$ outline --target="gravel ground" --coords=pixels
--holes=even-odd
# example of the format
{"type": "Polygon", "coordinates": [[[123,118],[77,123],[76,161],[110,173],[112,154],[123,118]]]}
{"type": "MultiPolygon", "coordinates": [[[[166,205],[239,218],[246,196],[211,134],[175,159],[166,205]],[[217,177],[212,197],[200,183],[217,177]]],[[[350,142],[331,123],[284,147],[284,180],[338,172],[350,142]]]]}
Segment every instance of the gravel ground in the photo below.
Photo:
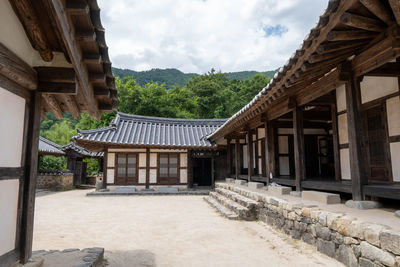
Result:
{"type": "Polygon", "coordinates": [[[41,250],[94,247],[104,247],[106,251],[105,256],[110,266],[240,266],[344,266],[336,261],[315,251],[316,250],[300,241],[296,241],[260,222],[231,221],[219,215],[199,196],[131,196],[109,197],[86,197],[87,190],[75,190],[66,192],[54,193],[41,192],[36,199],[35,221],[33,250],[41,250]]]}

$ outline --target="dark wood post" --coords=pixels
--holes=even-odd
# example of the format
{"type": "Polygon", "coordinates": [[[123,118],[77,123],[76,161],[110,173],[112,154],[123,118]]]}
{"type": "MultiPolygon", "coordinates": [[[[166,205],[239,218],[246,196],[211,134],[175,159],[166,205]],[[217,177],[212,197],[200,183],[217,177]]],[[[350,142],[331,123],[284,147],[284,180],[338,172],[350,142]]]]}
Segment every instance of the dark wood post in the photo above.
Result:
{"type": "Polygon", "coordinates": [[[336,181],[340,181],[341,179],[341,175],[340,154],[340,150],[339,143],[338,130],[337,111],[336,104],[331,104],[331,110],[332,130],[333,142],[334,156],[335,176],[336,181]]]}
{"type": "Polygon", "coordinates": [[[365,172],[365,159],[363,155],[364,138],[363,131],[363,127],[361,109],[361,104],[360,81],[351,72],[345,86],[346,96],[346,100],[348,131],[349,148],[351,177],[352,185],[352,194],[353,200],[358,200],[356,201],[364,200],[363,185],[367,184],[368,182],[365,172]]]}
{"type": "Polygon", "coordinates": [[[253,174],[254,168],[253,149],[253,143],[252,132],[250,128],[247,132],[248,142],[247,146],[247,150],[248,172],[248,182],[250,182],[253,174]]]}
{"type": "MultiPolygon", "coordinates": [[[[146,148],[146,186],[145,184],[146,189],[149,189],[150,177],[150,149],[148,148],[146,148]]],[[[179,153],[178,155],[180,155],[179,153]]]]}
{"type": "MultiPolygon", "coordinates": [[[[106,189],[107,187],[107,173],[108,157],[108,149],[107,146],[104,150],[104,154],[103,167],[103,178],[102,189],[106,189]]],[[[114,166],[115,168],[117,167],[115,166],[114,166]]],[[[116,179],[116,177],[113,178],[116,179]]]]}
{"type": "Polygon", "coordinates": [[[256,138],[254,139],[256,139],[254,143],[254,151],[255,159],[254,157],[255,163],[255,175],[258,176],[259,174],[259,167],[260,169],[259,162],[259,157],[258,152],[259,154],[258,147],[258,128],[255,129],[255,134],[256,138]]]}
{"type": "Polygon", "coordinates": [[[193,188],[193,161],[191,156],[191,152],[189,149],[187,152],[187,166],[188,178],[188,182],[189,188],[193,188]]]}
{"type": "Polygon", "coordinates": [[[215,185],[215,159],[214,154],[211,159],[211,175],[212,185],[212,189],[214,189],[215,185]]]}
{"type": "Polygon", "coordinates": [[[29,111],[28,133],[27,138],[25,160],[25,173],[23,182],[24,184],[23,209],[21,221],[20,249],[21,253],[20,258],[21,263],[26,263],[32,254],[33,231],[34,221],[35,196],[36,192],[37,169],[38,163],[38,150],[40,127],[40,121],[42,102],[42,94],[36,91],[32,91],[30,100],[29,111]]]}
{"type": "Polygon", "coordinates": [[[240,169],[240,138],[238,137],[236,137],[235,144],[235,179],[239,179],[240,169]]]}
{"type": "Polygon", "coordinates": [[[227,138],[227,166],[226,164],[227,172],[227,176],[231,177],[232,163],[232,159],[231,142],[231,138],[227,138]]]}
{"type": "Polygon", "coordinates": [[[270,176],[275,177],[275,172],[276,168],[275,161],[275,138],[273,126],[273,123],[266,118],[265,118],[264,122],[265,132],[265,162],[266,166],[267,186],[270,182],[270,176]]]}
{"type": "Polygon", "coordinates": [[[295,167],[296,189],[296,191],[301,191],[301,183],[305,178],[305,162],[304,143],[304,139],[303,116],[302,107],[296,107],[293,111],[293,120],[294,142],[294,149],[295,167]]]}

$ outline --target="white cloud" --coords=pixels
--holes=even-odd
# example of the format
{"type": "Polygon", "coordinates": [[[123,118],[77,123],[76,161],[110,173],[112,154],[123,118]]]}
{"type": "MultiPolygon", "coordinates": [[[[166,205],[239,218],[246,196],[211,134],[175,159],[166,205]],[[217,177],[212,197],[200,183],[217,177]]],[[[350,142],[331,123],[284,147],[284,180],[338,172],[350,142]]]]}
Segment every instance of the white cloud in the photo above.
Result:
{"type": "Polygon", "coordinates": [[[305,36],[318,20],[319,16],[326,7],[328,0],[112,0],[99,0],[103,24],[106,29],[106,38],[113,66],[138,70],[147,70],[153,68],[176,68],[186,72],[204,73],[212,68],[226,72],[231,71],[254,70],[262,71],[275,69],[283,65],[302,42],[305,36]]]}

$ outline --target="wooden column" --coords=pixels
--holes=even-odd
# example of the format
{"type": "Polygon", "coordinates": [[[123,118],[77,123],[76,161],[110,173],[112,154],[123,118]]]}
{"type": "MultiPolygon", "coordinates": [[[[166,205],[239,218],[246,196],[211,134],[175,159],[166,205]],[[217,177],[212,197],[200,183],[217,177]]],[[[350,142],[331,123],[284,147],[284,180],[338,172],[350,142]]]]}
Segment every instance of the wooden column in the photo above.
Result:
{"type": "Polygon", "coordinates": [[[256,128],[255,131],[256,138],[254,139],[256,139],[254,145],[254,149],[255,153],[254,151],[255,159],[254,157],[255,163],[255,173],[256,171],[255,175],[259,176],[259,167],[260,169],[259,162],[259,157],[258,152],[259,154],[258,147],[258,128],[256,128]]]}
{"type": "Polygon", "coordinates": [[[240,138],[237,137],[235,141],[235,179],[239,179],[240,169],[240,138]]]}
{"type": "MultiPolygon", "coordinates": [[[[108,157],[108,150],[107,146],[104,150],[103,168],[103,179],[102,188],[105,189],[107,188],[107,173],[108,157]]],[[[116,177],[113,178],[116,179],[116,177]]]]}
{"type": "Polygon", "coordinates": [[[336,182],[341,180],[341,175],[340,154],[340,150],[339,143],[338,130],[337,111],[336,104],[331,104],[331,111],[332,129],[334,157],[335,174],[335,178],[336,182]]]}
{"type": "Polygon", "coordinates": [[[296,107],[293,111],[293,121],[294,143],[294,151],[295,165],[296,191],[301,191],[301,181],[305,179],[305,162],[304,143],[304,139],[303,116],[302,107],[296,107]]]}
{"type": "Polygon", "coordinates": [[[191,153],[189,149],[187,152],[187,166],[188,178],[188,182],[189,188],[193,188],[193,161],[191,157],[191,153]]]}
{"type": "MultiPolygon", "coordinates": [[[[149,189],[150,177],[150,149],[148,148],[146,148],[146,189],[149,189]]],[[[179,154],[178,154],[179,156],[181,155],[179,154]]]]}
{"type": "Polygon", "coordinates": [[[249,130],[247,132],[248,141],[247,148],[248,172],[248,182],[250,182],[253,175],[254,169],[253,149],[253,143],[252,132],[253,131],[249,130]]]}
{"type": "Polygon", "coordinates": [[[363,153],[363,149],[365,141],[363,133],[363,127],[361,109],[361,100],[360,83],[359,79],[350,74],[346,83],[346,100],[348,131],[350,162],[350,166],[352,186],[352,194],[353,200],[358,200],[356,201],[364,200],[363,189],[363,185],[367,184],[368,180],[365,171],[365,159],[363,153]]]}
{"type": "Polygon", "coordinates": [[[227,138],[227,162],[226,166],[227,170],[226,174],[230,177],[231,176],[232,164],[232,158],[231,143],[230,145],[231,141],[231,138],[227,138]]]}
{"type": "Polygon", "coordinates": [[[265,118],[264,122],[265,132],[265,161],[266,167],[267,185],[269,184],[270,180],[270,176],[274,177],[276,176],[275,169],[276,171],[275,156],[275,138],[273,126],[273,123],[266,118],[265,118]]]}
{"type": "Polygon", "coordinates": [[[211,175],[212,189],[214,189],[215,185],[215,158],[216,157],[212,156],[211,161],[211,175]]]}
{"type": "Polygon", "coordinates": [[[33,229],[34,221],[35,196],[36,190],[37,169],[39,136],[40,130],[40,121],[42,101],[42,94],[32,90],[29,108],[29,115],[28,130],[25,159],[25,173],[23,181],[24,185],[23,208],[21,224],[20,249],[21,253],[20,257],[21,263],[26,263],[32,254],[33,229]]]}

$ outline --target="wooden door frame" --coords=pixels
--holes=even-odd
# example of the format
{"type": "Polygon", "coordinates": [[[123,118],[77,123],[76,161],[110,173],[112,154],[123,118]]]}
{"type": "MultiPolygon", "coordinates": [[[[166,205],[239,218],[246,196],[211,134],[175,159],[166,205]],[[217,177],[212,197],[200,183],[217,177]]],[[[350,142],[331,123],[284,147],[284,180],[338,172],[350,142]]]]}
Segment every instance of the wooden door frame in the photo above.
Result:
{"type": "Polygon", "coordinates": [[[138,164],[139,162],[139,153],[135,152],[117,152],[115,153],[114,166],[115,166],[114,171],[114,178],[115,176],[114,183],[116,185],[122,185],[120,186],[129,185],[138,185],[139,166],[138,164]],[[128,161],[128,155],[136,155],[136,171],[135,173],[136,177],[134,178],[135,180],[133,184],[129,184],[127,183],[128,177],[127,169],[128,161]],[[125,170],[126,174],[125,179],[125,184],[119,184],[117,183],[118,175],[117,177],[118,171],[118,155],[122,155],[121,154],[125,155],[126,159],[126,166],[125,170]]]}
{"type": "Polygon", "coordinates": [[[157,155],[157,184],[160,185],[173,185],[177,184],[177,185],[181,184],[180,181],[180,169],[181,171],[180,162],[180,152],[158,152],[157,155]],[[160,177],[160,156],[163,155],[168,155],[168,176],[167,178],[165,177],[160,177]],[[176,154],[177,156],[177,177],[170,177],[169,174],[170,157],[169,156],[171,154],[176,154]],[[175,183],[169,183],[160,182],[160,180],[161,178],[166,179],[177,179],[177,182],[175,183]]]}

